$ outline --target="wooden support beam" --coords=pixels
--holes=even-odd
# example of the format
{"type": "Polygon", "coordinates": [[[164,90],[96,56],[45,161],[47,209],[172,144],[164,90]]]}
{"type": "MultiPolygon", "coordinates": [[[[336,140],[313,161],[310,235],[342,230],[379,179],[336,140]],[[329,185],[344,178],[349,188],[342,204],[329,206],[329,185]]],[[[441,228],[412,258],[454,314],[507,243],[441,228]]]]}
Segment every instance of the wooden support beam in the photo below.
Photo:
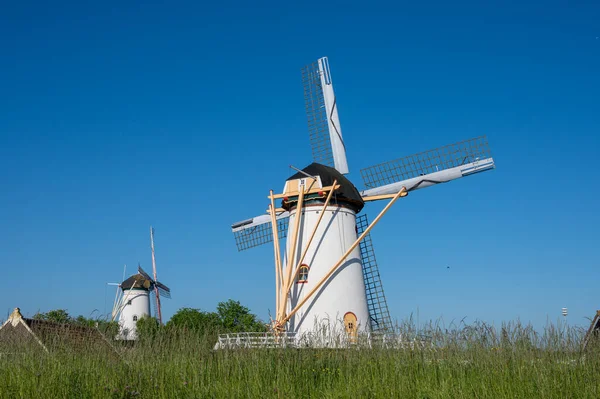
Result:
{"type": "Polygon", "coordinates": [[[406,192],[406,187],[403,187],[392,199],[366,229],[348,249],[337,262],[333,265],[329,271],[297,305],[284,317],[280,320],[280,324],[283,325],[288,322],[291,317],[302,307],[337,269],[360,242],[371,230],[401,195],[406,192]]]}
{"type": "MultiPolygon", "coordinates": [[[[362,197],[363,201],[367,202],[385,199],[392,199],[397,194],[385,194],[381,195],[377,195],[362,197]]],[[[402,197],[408,196],[408,192],[403,193],[405,194],[399,195],[402,197]]]]}
{"type": "MultiPolygon", "coordinates": [[[[302,211],[304,195],[304,186],[300,192],[300,193],[296,209],[296,216],[292,238],[291,247],[287,259],[287,277],[283,283],[283,287],[287,287],[289,280],[290,282],[291,274],[292,270],[295,263],[297,243],[298,241],[298,235],[300,227],[300,223],[302,219],[302,211]]],[[[286,304],[288,296],[288,291],[284,290],[282,294],[282,299],[280,302],[280,317],[278,317],[278,321],[279,320],[284,317],[285,313],[286,304]]]]}
{"type": "MultiPolygon", "coordinates": [[[[293,284],[293,282],[296,278],[299,271],[299,268],[303,261],[308,251],[310,245],[314,237],[331,199],[333,194],[335,190],[330,190],[330,191],[324,204],[316,224],[314,227],[310,237],[304,249],[300,259],[296,264],[292,278],[288,283],[286,290],[289,291],[293,284]]],[[[337,180],[335,180],[332,186],[336,186],[337,180]]]]}
{"type": "Polygon", "coordinates": [[[271,218],[272,230],[273,235],[274,251],[276,274],[276,310],[279,309],[279,305],[280,292],[282,285],[282,273],[281,256],[278,231],[278,227],[275,212],[275,202],[273,196],[273,190],[270,190],[270,194],[271,204],[269,205],[269,209],[271,218]]]}

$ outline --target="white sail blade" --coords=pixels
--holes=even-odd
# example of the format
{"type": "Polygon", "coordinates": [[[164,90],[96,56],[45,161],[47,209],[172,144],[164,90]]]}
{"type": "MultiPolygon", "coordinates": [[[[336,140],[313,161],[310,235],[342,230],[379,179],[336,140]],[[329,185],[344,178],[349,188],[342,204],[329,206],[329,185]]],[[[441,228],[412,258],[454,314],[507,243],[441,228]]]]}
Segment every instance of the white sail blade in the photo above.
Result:
{"type": "Polygon", "coordinates": [[[342,131],[339,119],[336,99],[333,87],[330,69],[327,57],[319,58],[319,64],[321,83],[327,115],[327,119],[331,144],[335,168],[342,174],[347,174],[349,171],[347,162],[345,145],[343,140],[342,131]]]}
{"type": "Polygon", "coordinates": [[[405,186],[409,192],[415,190],[442,183],[445,183],[459,178],[468,176],[495,168],[493,157],[480,160],[464,164],[459,166],[427,174],[374,188],[361,191],[361,197],[366,198],[373,196],[394,194],[401,190],[405,186]]]}
{"type": "Polygon", "coordinates": [[[346,158],[346,154],[338,112],[336,99],[334,91],[327,57],[323,57],[301,69],[304,89],[305,105],[310,140],[314,162],[333,167],[343,174],[347,174],[349,170],[346,158]]]}

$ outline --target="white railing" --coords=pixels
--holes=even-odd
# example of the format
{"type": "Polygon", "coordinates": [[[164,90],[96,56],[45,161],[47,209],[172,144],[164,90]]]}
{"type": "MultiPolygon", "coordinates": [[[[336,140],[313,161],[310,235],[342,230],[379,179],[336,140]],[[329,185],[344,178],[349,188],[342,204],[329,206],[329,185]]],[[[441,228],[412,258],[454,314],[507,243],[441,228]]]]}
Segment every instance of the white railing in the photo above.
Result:
{"type": "Polygon", "coordinates": [[[425,337],[407,339],[398,333],[380,333],[368,332],[352,337],[345,334],[339,335],[330,334],[308,333],[297,335],[293,333],[284,333],[277,336],[271,332],[263,333],[249,332],[247,333],[232,333],[219,335],[214,349],[266,348],[363,348],[410,349],[433,347],[430,340],[425,337]]]}
{"type": "Polygon", "coordinates": [[[264,348],[287,347],[295,347],[295,339],[292,333],[281,334],[278,336],[272,333],[245,332],[247,333],[238,333],[222,334],[218,336],[218,340],[214,348],[215,349],[228,349],[251,348],[264,348]]]}

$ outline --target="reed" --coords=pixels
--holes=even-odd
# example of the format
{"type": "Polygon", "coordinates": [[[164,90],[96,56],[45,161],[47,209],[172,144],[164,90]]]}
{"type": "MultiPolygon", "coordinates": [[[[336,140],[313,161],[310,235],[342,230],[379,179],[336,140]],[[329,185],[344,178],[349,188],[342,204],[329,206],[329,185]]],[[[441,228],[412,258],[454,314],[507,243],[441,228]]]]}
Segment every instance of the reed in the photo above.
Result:
{"type": "MultiPolygon", "coordinates": [[[[120,346],[121,361],[93,351],[75,352],[55,350],[45,354],[34,348],[17,348],[0,356],[0,398],[295,398],[304,397],[327,398],[495,398],[600,398],[600,345],[593,341],[584,352],[580,350],[584,329],[550,324],[541,332],[517,321],[495,328],[484,323],[445,325],[439,322],[420,327],[418,333],[427,337],[432,345],[411,350],[357,347],[350,349],[261,349],[213,350],[215,335],[209,332],[198,334],[188,330],[162,329],[130,346],[120,346]]],[[[417,335],[416,325],[409,320],[398,325],[397,329],[408,337],[417,335]]]]}

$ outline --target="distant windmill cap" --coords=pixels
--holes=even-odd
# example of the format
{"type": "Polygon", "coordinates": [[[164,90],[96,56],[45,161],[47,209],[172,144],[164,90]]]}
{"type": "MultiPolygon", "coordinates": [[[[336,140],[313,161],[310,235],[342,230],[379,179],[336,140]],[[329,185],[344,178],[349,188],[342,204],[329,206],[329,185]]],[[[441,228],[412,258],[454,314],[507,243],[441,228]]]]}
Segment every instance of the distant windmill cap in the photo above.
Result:
{"type": "Polygon", "coordinates": [[[121,289],[125,290],[130,289],[142,289],[149,290],[153,282],[150,281],[141,274],[137,272],[137,274],[131,276],[121,283],[121,289]]]}
{"type": "MultiPolygon", "coordinates": [[[[335,168],[317,163],[313,163],[302,169],[305,174],[299,172],[291,176],[287,180],[294,180],[306,177],[306,174],[313,176],[320,176],[323,186],[331,186],[336,179],[340,187],[335,193],[335,202],[341,203],[342,202],[352,206],[357,213],[363,209],[364,205],[364,200],[355,186],[343,175],[337,170],[335,168]]],[[[289,210],[289,205],[285,204],[281,204],[284,209],[289,210]]]]}

